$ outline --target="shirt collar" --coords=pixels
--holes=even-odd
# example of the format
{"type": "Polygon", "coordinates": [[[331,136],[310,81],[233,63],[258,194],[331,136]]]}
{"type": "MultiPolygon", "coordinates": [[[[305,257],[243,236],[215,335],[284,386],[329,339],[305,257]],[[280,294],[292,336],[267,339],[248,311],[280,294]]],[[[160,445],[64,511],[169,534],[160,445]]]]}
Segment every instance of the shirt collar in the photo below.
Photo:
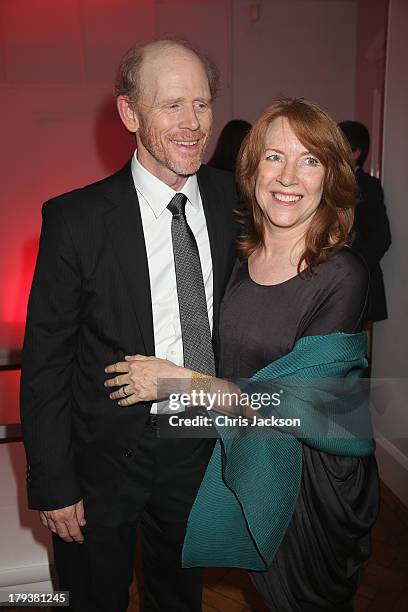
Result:
{"type": "Polygon", "coordinates": [[[156,218],[160,216],[176,193],[183,193],[195,210],[199,210],[201,199],[200,201],[198,183],[196,174],[189,176],[181,191],[177,192],[152,174],[141,165],[137,158],[137,151],[135,151],[131,163],[131,171],[136,190],[140,192],[153,212],[156,218]]]}

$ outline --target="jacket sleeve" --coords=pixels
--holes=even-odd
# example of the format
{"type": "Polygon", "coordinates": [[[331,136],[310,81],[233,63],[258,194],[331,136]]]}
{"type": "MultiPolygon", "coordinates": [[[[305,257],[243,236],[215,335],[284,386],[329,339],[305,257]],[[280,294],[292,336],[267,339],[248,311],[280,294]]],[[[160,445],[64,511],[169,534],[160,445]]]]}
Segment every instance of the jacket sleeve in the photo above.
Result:
{"type": "Polygon", "coordinates": [[[78,483],[76,478],[71,433],[72,378],[76,352],[79,324],[81,289],[81,278],[79,262],[68,228],[59,205],[55,202],[45,204],[43,208],[43,220],[38,257],[29,299],[23,354],[20,399],[21,418],[27,459],[28,502],[30,508],[45,510],[61,508],[77,502],[81,497],[78,483]]]}
{"type": "Polygon", "coordinates": [[[384,201],[384,193],[379,180],[371,177],[367,177],[369,178],[360,184],[362,200],[358,205],[356,212],[356,238],[353,244],[352,248],[363,256],[368,265],[372,266],[380,261],[391,245],[391,237],[390,226],[384,201]]]}

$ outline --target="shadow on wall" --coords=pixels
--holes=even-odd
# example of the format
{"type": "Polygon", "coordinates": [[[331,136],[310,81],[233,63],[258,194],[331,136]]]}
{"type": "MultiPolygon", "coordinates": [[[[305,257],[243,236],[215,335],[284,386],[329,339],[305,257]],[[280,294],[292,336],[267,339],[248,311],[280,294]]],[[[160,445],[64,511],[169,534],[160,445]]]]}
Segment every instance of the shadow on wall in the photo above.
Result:
{"type": "Polygon", "coordinates": [[[107,97],[101,104],[98,110],[94,126],[95,142],[98,159],[105,170],[107,175],[115,172],[121,168],[129,159],[133,153],[135,148],[135,139],[134,135],[128,132],[121,121],[116,108],[116,103],[114,97],[107,97]]]}

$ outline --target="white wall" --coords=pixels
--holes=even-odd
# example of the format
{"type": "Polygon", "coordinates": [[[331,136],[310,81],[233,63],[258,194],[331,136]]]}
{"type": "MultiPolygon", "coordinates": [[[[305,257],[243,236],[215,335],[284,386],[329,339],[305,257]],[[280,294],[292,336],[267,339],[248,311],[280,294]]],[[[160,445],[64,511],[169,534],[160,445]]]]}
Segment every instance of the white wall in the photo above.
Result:
{"type": "MultiPolygon", "coordinates": [[[[387,45],[384,128],[383,139],[383,183],[388,207],[393,239],[392,247],[382,260],[387,294],[389,316],[388,320],[376,324],[374,340],[373,366],[372,375],[377,378],[407,378],[408,362],[408,211],[407,203],[408,183],[407,161],[408,131],[408,81],[407,76],[408,54],[408,2],[404,0],[390,0],[387,45]]],[[[394,431],[400,431],[400,438],[385,441],[379,449],[380,473],[385,481],[404,502],[408,506],[408,428],[403,426],[402,411],[406,412],[407,397],[400,394],[401,383],[396,382],[391,385],[387,408],[388,418],[393,424],[394,431]]]]}
{"type": "Polygon", "coordinates": [[[275,96],[306,97],[326,108],[338,121],[354,117],[354,103],[356,48],[357,3],[353,0],[266,0],[257,3],[246,0],[235,0],[233,4],[232,42],[233,86],[233,116],[253,121],[275,96]],[[259,5],[259,18],[255,22],[250,19],[251,7],[259,5]]]}
{"type": "Polygon", "coordinates": [[[356,96],[355,119],[368,127],[371,137],[371,148],[365,166],[366,171],[378,177],[380,176],[382,150],[383,104],[385,81],[386,40],[387,28],[388,8],[389,0],[358,0],[356,71],[356,96]]]}
{"type": "Polygon", "coordinates": [[[0,444],[0,489],[1,493],[0,504],[0,603],[7,600],[7,590],[12,589],[17,592],[24,590],[52,590],[50,567],[49,561],[52,557],[50,533],[42,526],[38,513],[27,510],[27,501],[25,487],[25,456],[22,442],[0,444]]]}

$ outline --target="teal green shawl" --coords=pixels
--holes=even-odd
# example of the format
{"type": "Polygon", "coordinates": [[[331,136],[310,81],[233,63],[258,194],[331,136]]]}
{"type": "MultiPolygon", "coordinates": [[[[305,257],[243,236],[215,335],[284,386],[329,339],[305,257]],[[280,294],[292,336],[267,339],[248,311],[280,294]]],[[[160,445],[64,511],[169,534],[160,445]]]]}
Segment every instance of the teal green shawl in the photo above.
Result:
{"type": "MultiPolygon", "coordinates": [[[[255,427],[243,428],[252,432],[244,436],[233,427],[217,427],[220,437],[217,442],[189,517],[183,550],[183,567],[206,566],[241,567],[256,570],[266,570],[270,565],[289,525],[299,493],[302,471],[302,442],[324,452],[349,456],[366,456],[374,453],[375,445],[373,439],[357,437],[343,427],[344,419],[336,419],[337,411],[345,409],[343,405],[333,399],[324,403],[334,418],[325,419],[325,426],[311,436],[308,428],[297,437],[293,435],[254,435],[255,427]]],[[[350,334],[335,333],[324,336],[303,337],[290,353],[270,364],[255,374],[249,382],[277,379],[281,381],[288,377],[304,380],[333,379],[357,379],[366,366],[367,340],[365,333],[350,334]]],[[[298,392],[292,394],[286,414],[302,416],[310,421],[311,399],[315,399],[309,389],[306,399],[298,392]]]]}

